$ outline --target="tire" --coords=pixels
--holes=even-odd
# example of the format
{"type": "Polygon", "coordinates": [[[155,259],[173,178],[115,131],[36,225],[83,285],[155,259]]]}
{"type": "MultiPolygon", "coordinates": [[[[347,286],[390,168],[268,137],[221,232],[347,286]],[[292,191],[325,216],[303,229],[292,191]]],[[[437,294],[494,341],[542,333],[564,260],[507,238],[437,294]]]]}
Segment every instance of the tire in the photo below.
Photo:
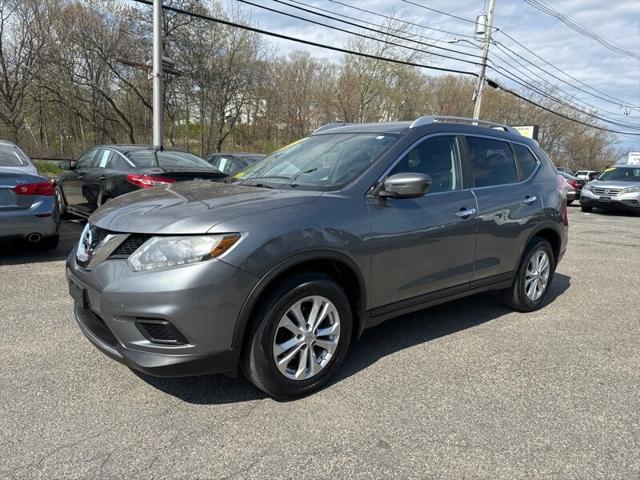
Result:
{"type": "Polygon", "coordinates": [[[593,207],[589,205],[590,206],[585,205],[581,205],[581,211],[587,213],[588,213],[592,212],[593,208],[593,207]]]}
{"type": "Polygon", "coordinates": [[[52,250],[58,247],[60,236],[58,234],[53,236],[45,237],[40,240],[37,244],[37,248],[44,250],[52,250]]]}
{"type": "Polygon", "coordinates": [[[567,200],[567,205],[569,206],[573,204],[574,200],[569,200],[568,202],[567,200]]]}
{"type": "Polygon", "coordinates": [[[503,302],[508,306],[518,311],[525,312],[535,311],[543,306],[551,286],[555,269],[555,260],[551,246],[547,240],[539,237],[534,237],[526,249],[522,258],[513,283],[511,287],[502,291],[501,294],[503,302]],[[544,254],[548,262],[548,272],[544,284],[544,288],[539,297],[534,296],[539,292],[533,292],[533,298],[527,293],[526,284],[528,280],[531,287],[536,288],[535,284],[531,285],[537,277],[539,282],[543,280],[544,274],[539,277],[530,273],[530,263],[544,254]],[[530,280],[533,276],[534,280],[530,280]]]}
{"type": "Polygon", "coordinates": [[[326,385],[338,369],[345,357],[350,343],[353,324],[352,312],[348,298],[340,286],[328,276],[318,273],[309,272],[296,275],[284,280],[269,291],[255,312],[245,346],[242,367],[245,376],[258,388],[274,398],[281,399],[289,399],[301,397],[316,391],[326,385]],[[300,301],[298,310],[307,320],[313,304],[311,297],[328,301],[318,301],[318,305],[331,305],[315,331],[320,332],[335,331],[338,335],[329,336],[325,335],[316,337],[307,331],[303,336],[302,330],[295,329],[298,335],[281,324],[287,318],[292,320],[293,328],[298,323],[290,310],[300,301]],[[283,345],[288,342],[295,345],[279,352],[278,359],[282,359],[279,369],[274,354],[274,344],[283,345]],[[331,353],[319,345],[320,343],[337,345],[331,353]],[[306,352],[304,367],[300,367],[304,353],[306,352]],[[295,353],[287,363],[286,359],[291,352],[295,353]],[[317,360],[312,366],[310,354],[317,360]],[[291,377],[301,372],[299,379],[291,377]],[[312,374],[312,369],[318,368],[317,372],[312,374]],[[292,370],[282,371],[288,368],[292,370]]]}
{"type": "Polygon", "coordinates": [[[60,218],[65,220],[69,220],[74,218],[74,216],[68,212],[66,205],[66,201],[62,192],[59,188],[56,188],[56,195],[58,199],[60,212],[60,218]]]}

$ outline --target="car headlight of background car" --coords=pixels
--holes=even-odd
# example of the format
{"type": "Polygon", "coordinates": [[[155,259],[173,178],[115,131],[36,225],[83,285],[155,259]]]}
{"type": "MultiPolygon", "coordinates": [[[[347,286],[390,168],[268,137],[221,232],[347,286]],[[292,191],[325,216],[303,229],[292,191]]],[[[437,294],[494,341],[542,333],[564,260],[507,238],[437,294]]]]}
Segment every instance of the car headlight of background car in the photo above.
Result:
{"type": "Polygon", "coordinates": [[[632,187],[628,187],[623,190],[623,193],[629,193],[640,192],[640,186],[634,186],[632,187]]]}
{"type": "Polygon", "coordinates": [[[153,237],[147,241],[132,254],[127,260],[130,267],[135,271],[141,271],[175,266],[194,263],[214,258],[228,251],[240,238],[240,234],[225,234],[219,235],[175,236],[161,236],[153,237]]]}

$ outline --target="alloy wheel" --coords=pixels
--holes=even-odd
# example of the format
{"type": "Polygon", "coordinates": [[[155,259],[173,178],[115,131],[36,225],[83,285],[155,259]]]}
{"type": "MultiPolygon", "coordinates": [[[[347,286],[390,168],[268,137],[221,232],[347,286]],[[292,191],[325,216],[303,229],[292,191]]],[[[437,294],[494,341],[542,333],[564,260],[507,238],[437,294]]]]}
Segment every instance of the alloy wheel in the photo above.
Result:
{"type": "Polygon", "coordinates": [[[542,250],[538,250],[531,258],[527,266],[525,273],[525,292],[528,298],[533,302],[539,300],[544,293],[547,287],[550,273],[550,261],[546,252],[542,250]]]}
{"type": "Polygon", "coordinates": [[[284,376],[292,380],[307,380],[318,374],[327,366],[334,355],[340,339],[340,317],[337,309],[331,301],[323,296],[313,295],[304,298],[295,302],[280,319],[273,340],[273,358],[278,369],[284,376]]]}

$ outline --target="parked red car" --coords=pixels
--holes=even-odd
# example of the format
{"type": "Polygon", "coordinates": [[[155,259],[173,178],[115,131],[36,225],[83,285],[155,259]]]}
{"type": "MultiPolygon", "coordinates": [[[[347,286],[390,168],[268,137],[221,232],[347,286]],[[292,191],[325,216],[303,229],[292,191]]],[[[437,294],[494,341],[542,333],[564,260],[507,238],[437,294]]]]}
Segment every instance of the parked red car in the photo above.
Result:
{"type": "Polygon", "coordinates": [[[564,178],[569,187],[567,194],[567,204],[570,205],[574,201],[580,199],[581,191],[583,186],[587,183],[587,179],[578,178],[565,172],[558,170],[556,173],[564,178]]]}

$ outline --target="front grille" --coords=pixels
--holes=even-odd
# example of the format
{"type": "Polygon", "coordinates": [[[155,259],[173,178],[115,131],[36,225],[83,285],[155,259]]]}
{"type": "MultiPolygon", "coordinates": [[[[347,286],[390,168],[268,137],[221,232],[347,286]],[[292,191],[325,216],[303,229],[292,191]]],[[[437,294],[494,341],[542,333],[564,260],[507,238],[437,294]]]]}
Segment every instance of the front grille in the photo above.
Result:
{"type": "Polygon", "coordinates": [[[92,226],[91,228],[93,233],[95,237],[94,241],[95,245],[99,245],[111,232],[107,230],[92,226]]]}
{"type": "Polygon", "coordinates": [[[188,342],[184,336],[169,322],[165,320],[141,319],[136,320],[136,325],[140,332],[150,341],[154,343],[181,345],[187,344],[188,342]]]}
{"type": "Polygon", "coordinates": [[[133,253],[148,240],[152,236],[143,234],[131,234],[125,241],[116,248],[109,258],[127,258],[133,253]]]}
{"type": "Polygon", "coordinates": [[[610,195],[614,196],[619,194],[620,193],[624,190],[623,188],[607,187],[609,188],[593,187],[592,186],[592,191],[594,194],[601,195],[610,195]]]}

